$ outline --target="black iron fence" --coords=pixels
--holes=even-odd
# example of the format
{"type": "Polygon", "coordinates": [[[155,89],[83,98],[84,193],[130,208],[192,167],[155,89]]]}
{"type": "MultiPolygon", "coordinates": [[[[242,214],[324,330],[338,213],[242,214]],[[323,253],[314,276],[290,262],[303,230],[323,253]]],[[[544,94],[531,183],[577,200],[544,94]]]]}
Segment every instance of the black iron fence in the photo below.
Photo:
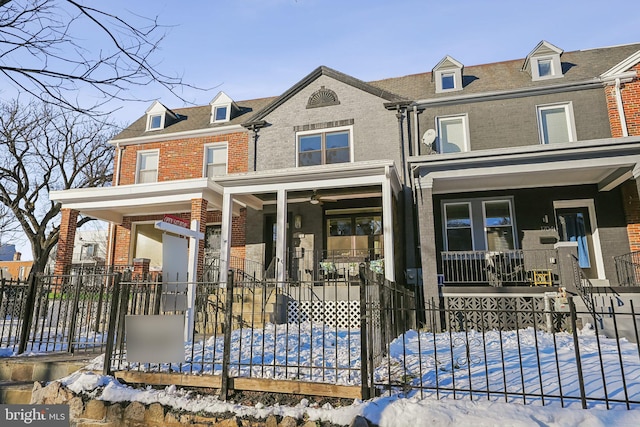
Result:
{"type": "Polygon", "coordinates": [[[640,252],[633,252],[614,257],[618,281],[619,286],[636,286],[640,285],[640,252]]]}
{"type": "Polygon", "coordinates": [[[36,352],[74,351],[103,352],[108,326],[108,314],[112,304],[111,294],[118,275],[114,274],[74,274],[63,276],[39,275],[34,277],[29,281],[16,281],[1,279],[0,284],[0,347],[8,349],[13,353],[36,352]]]}
{"type": "Polygon", "coordinates": [[[637,380],[640,367],[640,353],[638,346],[640,317],[631,304],[622,309],[614,297],[594,315],[593,310],[576,308],[574,297],[554,292],[539,297],[477,296],[446,298],[408,309],[411,314],[407,319],[416,319],[416,323],[408,326],[403,334],[391,342],[384,344],[382,362],[377,352],[368,352],[368,363],[375,368],[368,378],[369,393],[398,394],[421,397],[481,399],[544,405],[555,404],[562,406],[577,405],[583,408],[598,406],[609,408],[618,405],[628,409],[640,407],[640,386],[637,380]]]}
{"type": "Polygon", "coordinates": [[[582,308],[581,299],[552,291],[538,295],[458,295],[424,302],[421,287],[408,288],[386,280],[368,265],[359,266],[358,280],[338,281],[328,278],[310,282],[238,281],[234,274],[229,274],[229,282],[164,283],[111,274],[74,276],[43,276],[33,283],[3,281],[0,285],[0,307],[2,311],[2,347],[20,351],[88,350],[105,351],[104,372],[127,371],[180,374],[212,379],[211,384],[221,384],[223,398],[238,378],[263,378],[358,387],[363,398],[384,394],[499,400],[524,403],[637,408],[640,403],[640,352],[638,348],[640,319],[631,299],[624,306],[613,296],[601,297],[593,307],[582,308]],[[193,295],[193,325],[177,343],[184,356],[176,363],[130,360],[127,331],[128,316],[183,316],[193,295]]]}

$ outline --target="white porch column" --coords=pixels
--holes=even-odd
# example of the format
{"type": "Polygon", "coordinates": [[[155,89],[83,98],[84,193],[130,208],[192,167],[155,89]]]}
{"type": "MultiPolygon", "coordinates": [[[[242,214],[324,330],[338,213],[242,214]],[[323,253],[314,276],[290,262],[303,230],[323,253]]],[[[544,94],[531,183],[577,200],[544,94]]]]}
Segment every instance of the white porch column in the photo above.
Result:
{"type": "Polygon", "coordinates": [[[394,266],[395,264],[393,222],[394,224],[393,211],[393,195],[389,178],[387,178],[382,185],[382,196],[383,218],[384,259],[384,270],[385,278],[390,281],[395,281],[395,271],[394,266]]]}
{"type": "Polygon", "coordinates": [[[277,260],[276,265],[276,279],[280,287],[283,284],[285,279],[286,251],[287,251],[286,242],[286,230],[287,208],[287,197],[285,189],[277,189],[277,216],[276,251],[276,256],[277,260]]]}
{"type": "Polygon", "coordinates": [[[231,194],[225,188],[223,196],[221,228],[220,266],[219,279],[221,287],[225,287],[228,279],[229,258],[231,249],[232,219],[232,213],[233,199],[231,194]]]}
{"type": "MultiPolygon", "coordinates": [[[[195,288],[197,277],[198,259],[199,245],[200,239],[196,236],[189,238],[188,269],[187,274],[188,278],[187,289],[187,309],[185,313],[185,322],[184,337],[185,341],[191,341],[193,337],[193,327],[195,319],[194,314],[196,293],[195,288]]],[[[191,230],[195,233],[200,233],[200,221],[193,219],[191,221],[191,230]]]]}

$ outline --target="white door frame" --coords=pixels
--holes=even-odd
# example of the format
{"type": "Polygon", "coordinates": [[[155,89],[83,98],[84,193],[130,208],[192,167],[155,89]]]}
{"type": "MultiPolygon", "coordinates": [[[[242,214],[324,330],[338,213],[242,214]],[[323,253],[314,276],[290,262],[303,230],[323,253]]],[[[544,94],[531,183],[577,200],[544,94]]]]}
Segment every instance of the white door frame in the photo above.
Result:
{"type": "Polygon", "coordinates": [[[556,210],[566,208],[587,208],[589,214],[590,226],[590,231],[592,238],[597,276],[598,279],[606,279],[604,267],[604,260],[601,247],[599,235],[599,230],[597,223],[595,204],[593,199],[577,199],[573,200],[553,200],[554,214],[554,218],[556,215],[556,210]]]}

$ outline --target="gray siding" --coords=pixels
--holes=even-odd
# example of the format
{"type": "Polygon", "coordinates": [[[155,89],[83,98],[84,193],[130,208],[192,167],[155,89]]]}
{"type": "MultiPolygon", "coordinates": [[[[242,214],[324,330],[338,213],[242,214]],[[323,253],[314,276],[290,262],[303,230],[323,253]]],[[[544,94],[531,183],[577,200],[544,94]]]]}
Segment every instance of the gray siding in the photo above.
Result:
{"type": "MultiPolygon", "coordinates": [[[[573,107],[577,140],[586,140],[611,137],[605,96],[602,88],[586,90],[491,101],[478,102],[439,107],[435,106],[427,108],[420,116],[420,128],[422,133],[430,128],[436,129],[436,117],[467,113],[471,150],[479,150],[540,144],[539,137],[536,106],[557,103],[571,102],[573,107]]],[[[422,154],[427,153],[422,143],[420,149],[422,154]]]]}
{"type": "Polygon", "coordinates": [[[257,153],[257,170],[264,170],[296,167],[296,134],[294,127],[298,126],[353,119],[354,161],[361,161],[387,159],[395,161],[397,165],[401,165],[401,160],[398,136],[398,127],[395,112],[386,110],[384,106],[384,100],[354,87],[326,76],[320,76],[317,80],[307,86],[278,108],[265,117],[268,126],[260,130],[257,153]],[[337,94],[340,104],[331,106],[307,109],[306,105],[310,95],[322,86],[331,89],[337,94]]]}

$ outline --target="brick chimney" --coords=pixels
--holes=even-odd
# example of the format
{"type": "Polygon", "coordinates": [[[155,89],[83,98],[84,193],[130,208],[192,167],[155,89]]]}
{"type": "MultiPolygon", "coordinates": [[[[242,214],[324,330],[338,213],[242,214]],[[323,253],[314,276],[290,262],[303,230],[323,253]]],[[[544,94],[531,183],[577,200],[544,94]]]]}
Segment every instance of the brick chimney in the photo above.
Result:
{"type": "Polygon", "coordinates": [[[15,252],[13,256],[13,261],[20,261],[21,259],[21,252],[15,252]]]}

